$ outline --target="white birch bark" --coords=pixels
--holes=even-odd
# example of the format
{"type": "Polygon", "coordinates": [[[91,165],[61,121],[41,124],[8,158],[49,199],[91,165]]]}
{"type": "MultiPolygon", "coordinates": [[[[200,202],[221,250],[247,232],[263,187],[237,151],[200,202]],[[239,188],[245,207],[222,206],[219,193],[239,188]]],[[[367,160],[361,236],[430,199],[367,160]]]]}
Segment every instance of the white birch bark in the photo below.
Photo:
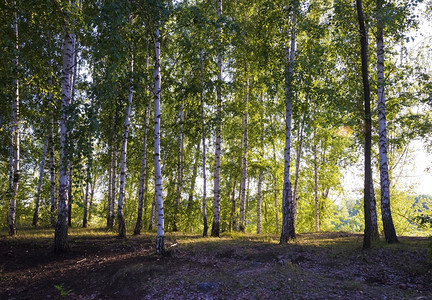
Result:
{"type": "Polygon", "coordinates": [[[296,31],[295,33],[296,21],[295,15],[297,7],[293,9],[290,47],[285,46],[286,62],[285,89],[286,115],[285,116],[285,139],[284,162],[283,202],[282,206],[283,210],[282,231],[280,241],[281,243],[285,243],[290,239],[295,239],[295,227],[293,206],[294,207],[293,201],[295,201],[292,196],[292,188],[290,178],[290,164],[291,130],[292,107],[293,93],[293,71],[296,47],[296,31]]]}
{"type": "MultiPolygon", "coordinates": [[[[246,74],[245,93],[245,109],[243,119],[243,144],[242,167],[241,188],[240,207],[240,231],[245,232],[245,225],[246,219],[245,221],[246,190],[247,168],[247,162],[248,140],[248,119],[249,85],[249,79],[246,74]]],[[[247,67],[246,70],[247,73],[247,67]]]]}
{"type": "MultiPolygon", "coordinates": [[[[121,161],[120,170],[120,179],[119,196],[117,208],[118,230],[118,236],[122,238],[126,237],[126,227],[123,210],[125,191],[126,172],[127,146],[129,132],[130,122],[130,115],[132,103],[133,95],[133,83],[134,59],[132,45],[131,47],[131,51],[129,69],[130,74],[129,83],[129,87],[128,100],[126,108],[125,117],[123,138],[122,143],[121,161]]],[[[129,21],[131,24],[133,20],[131,15],[129,21]]]]}
{"type": "Polygon", "coordinates": [[[144,201],[145,191],[145,184],[147,176],[146,170],[147,162],[147,134],[149,125],[150,113],[150,103],[148,102],[145,108],[144,132],[144,136],[142,152],[141,166],[140,175],[139,187],[138,206],[138,212],[136,225],[134,230],[134,234],[136,235],[140,234],[142,228],[143,212],[144,201]]]}
{"type": "MultiPolygon", "coordinates": [[[[67,181],[69,186],[68,187],[68,226],[71,227],[72,225],[71,221],[72,209],[72,204],[73,200],[72,196],[73,180],[72,182],[73,174],[73,165],[72,160],[73,154],[69,154],[68,168],[67,172],[68,176],[68,180],[67,181]]],[[[68,132],[70,132],[68,128],[68,132]]]]}
{"type": "Polygon", "coordinates": [[[13,26],[15,37],[14,57],[13,62],[15,70],[15,76],[13,83],[14,94],[11,107],[12,107],[11,130],[11,153],[12,153],[10,165],[11,168],[10,175],[10,196],[11,196],[8,213],[8,219],[9,235],[16,235],[17,231],[16,224],[16,214],[17,198],[20,176],[20,122],[19,120],[20,116],[19,109],[20,104],[18,70],[19,66],[18,45],[18,23],[17,6],[16,1],[13,1],[14,15],[13,26]]]}
{"type": "Polygon", "coordinates": [[[157,227],[156,248],[156,254],[163,254],[165,250],[164,249],[164,214],[162,192],[162,177],[160,155],[160,133],[161,113],[160,106],[161,96],[160,98],[161,90],[160,58],[160,36],[159,27],[157,27],[155,37],[155,59],[154,80],[155,88],[154,93],[155,101],[154,105],[155,109],[154,118],[155,116],[154,137],[154,150],[155,172],[155,195],[157,207],[158,221],[157,227]]]}
{"type": "Polygon", "coordinates": [[[203,232],[203,237],[207,237],[208,233],[207,207],[206,206],[206,183],[207,185],[206,178],[206,156],[205,129],[205,125],[204,102],[204,54],[201,48],[200,55],[200,91],[201,113],[202,137],[202,161],[203,183],[203,192],[202,207],[203,223],[204,227],[203,232]]]}
{"type": "Polygon", "coordinates": [[[398,240],[394,226],[390,206],[390,189],[389,172],[387,154],[387,141],[386,118],[385,93],[384,88],[385,88],[384,67],[384,48],[383,31],[382,10],[385,0],[376,0],[377,10],[377,35],[376,39],[377,43],[377,82],[379,129],[379,147],[380,169],[381,195],[381,208],[383,225],[386,242],[391,243],[399,242],[398,240]]]}
{"type": "Polygon", "coordinates": [[[55,252],[63,252],[68,250],[67,236],[68,232],[68,207],[69,197],[68,192],[69,188],[68,179],[68,170],[69,154],[67,153],[68,131],[68,116],[67,111],[71,102],[72,92],[72,87],[74,68],[74,45],[75,35],[66,28],[63,45],[63,62],[61,82],[61,108],[60,131],[60,152],[59,187],[58,216],[55,230],[54,249],[55,252]]]}
{"type": "Polygon", "coordinates": [[[40,197],[42,184],[44,171],[46,153],[47,151],[48,137],[47,135],[44,142],[44,146],[41,160],[39,172],[39,176],[37,190],[35,202],[35,206],[32,224],[34,226],[38,226],[39,216],[40,197]]]}
{"type": "MultiPolygon", "coordinates": [[[[220,166],[221,144],[222,111],[222,80],[223,82],[222,73],[222,54],[220,49],[219,49],[218,58],[218,73],[217,96],[217,115],[215,151],[215,157],[214,180],[214,202],[213,221],[212,225],[211,236],[215,237],[219,237],[220,233],[220,166]]],[[[221,22],[222,12],[222,0],[217,0],[217,12],[218,22],[221,22]]],[[[219,48],[222,47],[221,43],[222,29],[221,24],[219,24],[217,30],[218,40],[218,44],[219,48]]]]}

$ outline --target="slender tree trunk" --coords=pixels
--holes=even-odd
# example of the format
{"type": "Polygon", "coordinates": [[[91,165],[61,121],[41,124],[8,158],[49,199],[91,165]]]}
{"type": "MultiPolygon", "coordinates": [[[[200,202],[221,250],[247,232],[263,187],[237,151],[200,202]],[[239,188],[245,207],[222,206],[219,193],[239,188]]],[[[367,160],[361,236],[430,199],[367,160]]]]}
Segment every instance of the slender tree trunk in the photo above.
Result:
{"type": "MultiPolygon", "coordinates": [[[[157,212],[156,214],[157,207],[156,198],[156,189],[154,195],[153,199],[152,204],[150,215],[149,221],[150,220],[149,226],[149,230],[152,230],[153,228],[153,224],[156,223],[157,219],[156,221],[157,212]]],[[[165,155],[161,169],[161,175],[162,177],[164,173],[165,163],[168,152],[166,152],[165,155]]]]}
{"type": "Polygon", "coordinates": [[[202,48],[200,54],[200,91],[201,113],[202,137],[202,161],[203,183],[203,194],[202,207],[203,223],[204,227],[203,232],[203,237],[208,237],[208,222],[207,218],[206,195],[206,183],[207,185],[206,178],[206,153],[205,132],[206,134],[205,127],[204,100],[204,56],[202,48]]]}
{"type": "MultiPolygon", "coordinates": [[[[212,237],[219,237],[220,233],[220,166],[221,144],[222,111],[222,84],[223,80],[222,75],[222,51],[223,50],[219,49],[218,58],[218,73],[217,96],[217,109],[216,116],[217,120],[216,129],[215,156],[214,181],[214,203],[213,220],[211,234],[212,237]]],[[[218,22],[221,22],[222,12],[222,0],[217,0],[217,12],[218,22]]],[[[222,29],[221,24],[218,24],[217,32],[218,36],[218,45],[220,49],[222,47],[221,42],[222,33],[222,29]]]]}
{"type": "Polygon", "coordinates": [[[90,177],[90,166],[87,166],[87,171],[85,192],[84,200],[83,217],[83,228],[87,228],[88,224],[88,210],[89,192],[90,194],[89,187],[91,178],[90,177]]]}
{"type": "Polygon", "coordinates": [[[69,184],[68,191],[68,226],[71,227],[72,227],[72,210],[73,196],[72,192],[73,184],[73,167],[72,158],[73,154],[70,154],[70,158],[68,164],[68,172],[67,170],[68,178],[68,186],[69,184]]]}
{"type": "Polygon", "coordinates": [[[364,153],[365,157],[364,165],[365,163],[364,203],[365,225],[363,247],[363,249],[367,249],[371,247],[371,228],[372,226],[370,209],[371,203],[371,184],[372,179],[371,156],[371,119],[370,96],[370,89],[368,76],[368,42],[362,6],[362,0],[356,0],[357,11],[359,24],[360,34],[361,51],[362,73],[364,92],[364,100],[365,114],[364,118],[365,124],[365,149],[364,153]]]}
{"type": "MultiPolygon", "coordinates": [[[[115,221],[115,201],[116,197],[117,181],[117,160],[118,156],[117,145],[117,126],[114,125],[113,149],[112,152],[112,174],[111,181],[112,179],[111,188],[111,195],[110,210],[109,223],[110,221],[108,228],[113,229],[115,221]]],[[[117,118],[117,112],[116,114],[115,121],[117,118]]]]}
{"type": "Polygon", "coordinates": [[[155,108],[154,147],[155,173],[155,193],[158,215],[158,219],[156,243],[156,254],[163,254],[165,250],[164,247],[164,214],[162,192],[162,178],[160,154],[160,130],[161,118],[160,103],[161,85],[160,62],[160,40],[159,27],[156,28],[155,43],[155,62],[154,77],[155,89],[154,93],[155,99],[155,108]]]}
{"type": "Polygon", "coordinates": [[[12,159],[10,163],[10,177],[9,181],[10,185],[9,188],[11,197],[10,200],[8,214],[9,235],[16,235],[17,231],[16,224],[16,214],[17,198],[20,175],[20,115],[19,111],[20,105],[18,71],[19,66],[18,53],[19,48],[18,45],[18,16],[17,12],[18,8],[15,0],[13,1],[14,13],[13,27],[15,35],[15,42],[13,63],[15,70],[15,77],[13,81],[14,95],[12,102],[11,137],[12,146],[11,144],[12,159]]]}
{"type": "Polygon", "coordinates": [[[61,84],[62,91],[61,95],[61,109],[60,132],[60,151],[59,192],[58,215],[55,231],[54,246],[54,252],[64,252],[69,249],[67,240],[68,230],[68,208],[69,196],[68,191],[69,187],[68,180],[68,169],[69,153],[67,153],[68,131],[68,109],[71,102],[72,92],[72,81],[74,70],[74,47],[75,35],[67,29],[64,37],[63,48],[63,62],[61,84]]]}
{"type": "MultiPolygon", "coordinates": [[[[262,188],[263,174],[263,170],[261,169],[260,168],[258,180],[257,200],[257,234],[261,234],[261,215],[262,197],[262,188]]],[[[263,154],[262,157],[263,159],[263,154]]]]}
{"type": "Polygon", "coordinates": [[[90,198],[89,202],[88,217],[88,222],[91,222],[92,213],[93,201],[94,197],[94,193],[96,182],[96,178],[97,177],[93,176],[93,180],[90,187],[90,198]]]}
{"type": "Polygon", "coordinates": [[[107,228],[112,228],[110,220],[111,212],[111,202],[113,201],[112,196],[112,174],[113,168],[112,157],[112,153],[111,151],[109,152],[110,156],[109,170],[108,177],[108,190],[107,209],[107,217],[106,215],[107,225],[106,223],[107,228]]]}
{"type": "Polygon", "coordinates": [[[278,197],[278,189],[277,170],[276,150],[274,140],[272,144],[273,148],[273,153],[274,173],[274,185],[273,189],[274,193],[274,198],[275,214],[276,232],[278,235],[280,231],[279,220],[279,216],[278,197]]]}
{"type": "Polygon", "coordinates": [[[138,209],[138,213],[137,220],[134,232],[135,236],[136,235],[140,234],[142,228],[143,214],[143,210],[145,191],[145,185],[147,177],[146,169],[147,161],[147,135],[149,123],[150,115],[150,103],[147,103],[145,109],[145,117],[144,124],[145,122],[144,132],[144,136],[142,154],[141,164],[140,179],[139,186],[138,209]]]}
{"type": "Polygon", "coordinates": [[[304,121],[304,115],[300,124],[300,128],[298,134],[298,146],[296,155],[295,176],[295,181],[294,185],[293,198],[295,199],[294,204],[294,221],[296,224],[297,216],[297,212],[298,192],[298,185],[300,170],[300,166],[302,150],[303,139],[304,121]]]}
{"type": "Polygon", "coordinates": [[[290,178],[290,158],[291,136],[291,123],[292,111],[293,89],[293,71],[295,54],[296,38],[295,28],[296,26],[296,20],[295,16],[297,8],[293,8],[292,23],[292,27],[290,47],[286,46],[285,50],[287,63],[285,75],[285,99],[286,109],[285,140],[285,149],[284,158],[285,162],[284,167],[283,199],[283,212],[282,231],[280,241],[280,243],[285,243],[290,239],[295,239],[296,235],[295,228],[295,221],[294,214],[295,200],[292,196],[292,188],[290,178]]]}
{"type": "Polygon", "coordinates": [[[382,18],[382,12],[385,0],[376,0],[377,12],[377,61],[378,105],[379,127],[379,147],[380,169],[381,195],[381,208],[383,225],[386,242],[391,243],[397,243],[398,241],[392,217],[390,203],[390,185],[388,165],[387,154],[387,141],[386,118],[385,91],[384,90],[385,86],[384,69],[384,51],[383,28],[384,26],[382,18]]]}
{"type": "Polygon", "coordinates": [[[377,221],[377,217],[376,202],[375,193],[374,189],[373,180],[371,180],[371,189],[370,193],[371,197],[371,203],[370,207],[371,215],[371,239],[375,240],[379,240],[379,234],[377,221]]]}
{"type": "Polygon", "coordinates": [[[194,160],[194,164],[192,174],[191,183],[189,191],[187,208],[188,212],[192,209],[192,207],[194,199],[194,192],[195,190],[196,180],[198,173],[198,169],[200,157],[200,153],[201,139],[199,139],[196,145],[196,148],[194,160]]]}
{"type": "Polygon", "coordinates": [[[239,226],[239,225],[237,222],[237,204],[235,195],[237,180],[236,182],[236,178],[234,178],[234,181],[232,186],[231,199],[231,215],[230,230],[234,230],[234,231],[238,230],[239,226]]]}
{"type": "MultiPolygon", "coordinates": [[[[134,59],[132,45],[131,48],[130,61],[129,70],[130,74],[129,83],[129,89],[128,100],[126,108],[125,117],[123,138],[122,143],[120,178],[120,183],[118,204],[117,208],[118,228],[118,236],[122,238],[126,238],[126,227],[125,220],[123,212],[123,208],[125,193],[126,170],[127,148],[128,137],[129,133],[130,121],[130,115],[132,103],[133,95],[133,75],[134,59]]],[[[133,21],[132,16],[130,16],[129,21],[131,24],[133,21]]]]}
{"type": "MultiPolygon", "coordinates": [[[[245,214],[246,189],[247,169],[247,162],[248,140],[248,119],[249,85],[249,79],[247,76],[245,86],[245,109],[243,119],[243,144],[242,167],[241,189],[240,206],[240,231],[245,232],[245,221],[246,223],[245,214]]],[[[247,73],[247,67],[246,70],[247,73]]]]}
{"type": "Polygon", "coordinates": [[[56,190],[56,186],[55,163],[55,156],[54,133],[54,117],[51,111],[49,130],[49,137],[50,159],[50,222],[52,227],[56,227],[56,211],[57,205],[56,190]]]}
{"type": "MultiPolygon", "coordinates": [[[[147,191],[148,183],[147,170],[146,172],[147,164],[147,140],[148,130],[150,119],[150,101],[151,100],[147,99],[147,103],[145,107],[144,131],[144,135],[142,153],[141,166],[139,187],[138,208],[138,212],[136,225],[134,231],[134,235],[139,235],[142,229],[143,225],[143,206],[145,208],[145,192],[147,191]]],[[[147,39],[146,60],[145,67],[148,71],[149,51],[149,42],[147,39]]],[[[145,94],[148,95],[149,80],[146,75],[146,87],[145,94]]]]}
{"type": "Polygon", "coordinates": [[[155,194],[153,198],[151,210],[150,215],[149,221],[149,225],[148,229],[149,231],[153,229],[153,226],[155,213],[156,201],[155,203],[156,198],[155,194]]]}
{"type": "MultiPolygon", "coordinates": [[[[68,147],[71,147],[71,150],[69,150],[69,160],[68,175],[69,177],[68,182],[69,186],[68,191],[69,195],[68,196],[68,226],[72,228],[72,214],[73,194],[73,167],[74,162],[73,159],[74,153],[72,143],[68,143],[68,147]]],[[[78,60],[79,42],[79,38],[74,34],[73,49],[73,74],[70,79],[71,83],[71,96],[70,103],[73,104],[75,100],[75,85],[78,72],[79,74],[78,67],[78,60]]],[[[81,0],[79,0],[76,4],[80,10],[81,8],[81,0]]],[[[74,18],[73,25],[76,25],[76,20],[74,18]]],[[[71,128],[66,129],[70,132],[71,128]]]]}
{"type": "Polygon", "coordinates": [[[182,130],[183,118],[183,103],[181,103],[180,106],[178,118],[179,118],[179,123],[178,146],[178,151],[177,172],[177,176],[176,195],[176,199],[174,211],[173,232],[178,231],[177,224],[179,216],[179,209],[181,197],[183,180],[183,134],[182,130]]]}
{"type": "Polygon", "coordinates": [[[40,195],[43,178],[44,170],[45,160],[47,149],[48,140],[48,136],[47,135],[45,139],[44,146],[41,161],[39,173],[39,177],[37,190],[35,203],[35,207],[34,212],[32,225],[34,226],[38,226],[39,216],[40,195]]]}
{"type": "Polygon", "coordinates": [[[315,129],[314,134],[313,152],[314,158],[314,189],[315,209],[315,232],[319,232],[319,207],[318,186],[318,167],[317,146],[317,142],[316,131],[315,129]]]}

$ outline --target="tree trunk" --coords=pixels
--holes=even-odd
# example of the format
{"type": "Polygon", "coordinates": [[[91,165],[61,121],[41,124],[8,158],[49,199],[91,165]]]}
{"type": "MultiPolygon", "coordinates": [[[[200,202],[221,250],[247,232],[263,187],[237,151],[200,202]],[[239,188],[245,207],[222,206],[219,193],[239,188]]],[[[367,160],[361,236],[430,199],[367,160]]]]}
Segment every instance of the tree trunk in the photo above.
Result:
{"type": "Polygon", "coordinates": [[[37,190],[35,203],[35,207],[34,212],[32,225],[34,226],[38,226],[39,214],[40,196],[42,183],[43,179],[44,169],[45,160],[47,149],[48,140],[48,136],[45,138],[43,151],[41,161],[39,173],[39,177],[37,190]]]}
{"type": "Polygon", "coordinates": [[[314,160],[314,189],[315,209],[315,232],[319,232],[319,207],[318,186],[318,165],[317,148],[317,144],[316,129],[314,132],[313,150],[314,160]]]}
{"type": "Polygon", "coordinates": [[[198,141],[196,145],[196,148],[194,160],[192,175],[190,188],[189,191],[187,208],[188,212],[192,209],[192,207],[194,199],[194,192],[195,190],[196,180],[198,173],[198,169],[200,157],[200,149],[201,139],[198,139],[198,141]]]}
{"type": "Polygon", "coordinates": [[[371,203],[370,207],[371,215],[371,239],[375,240],[379,240],[379,236],[377,220],[376,201],[374,188],[373,181],[372,179],[371,182],[371,203]]]}
{"type": "Polygon", "coordinates": [[[392,217],[390,203],[390,185],[388,165],[387,154],[387,141],[386,118],[385,91],[384,90],[385,86],[384,67],[384,52],[383,29],[384,26],[382,18],[382,12],[384,4],[384,0],[376,0],[377,10],[377,69],[378,105],[379,127],[379,147],[380,169],[381,195],[381,208],[383,225],[386,242],[391,243],[397,243],[398,241],[392,217]]]}
{"type": "MultiPolygon", "coordinates": [[[[246,223],[245,216],[246,212],[245,211],[246,190],[247,168],[247,162],[248,140],[248,113],[249,91],[249,79],[247,76],[245,87],[245,109],[243,119],[243,144],[242,167],[241,187],[240,208],[240,225],[239,229],[243,232],[245,231],[245,221],[246,223]]],[[[247,73],[247,67],[246,70],[247,73]]]]}
{"type": "Polygon", "coordinates": [[[140,234],[143,224],[142,225],[143,219],[143,211],[145,191],[145,185],[147,178],[146,168],[147,162],[147,135],[149,123],[150,115],[150,103],[148,102],[145,108],[145,117],[144,124],[145,122],[144,132],[144,136],[142,153],[141,166],[139,186],[138,209],[138,213],[136,225],[134,230],[134,234],[136,235],[140,234]]]}
{"type": "MultiPolygon", "coordinates": [[[[112,162],[111,189],[111,199],[109,213],[110,211],[109,220],[109,224],[108,228],[113,229],[115,221],[115,201],[116,197],[117,179],[117,160],[118,156],[117,147],[117,126],[114,124],[113,128],[114,132],[113,142],[112,159],[111,164],[112,162]]],[[[117,119],[117,112],[113,122],[115,123],[117,119]]]]}
{"type": "Polygon", "coordinates": [[[153,228],[154,219],[156,203],[155,201],[156,199],[155,195],[154,195],[152,203],[151,212],[150,210],[149,225],[148,229],[150,232],[153,228]]]}
{"type": "Polygon", "coordinates": [[[111,202],[113,201],[112,196],[112,175],[113,171],[112,154],[111,150],[109,151],[110,157],[109,169],[108,178],[108,190],[107,209],[107,214],[106,218],[107,222],[107,228],[111,229],[112,228],[111,223],[111,217],[110,219],[111,213],[111,202]]]}
{"type": "Polygon", "coordinates": [[[177,176],[176,195],[176,199],[174,211],[173,230],[174,232],[178,231],[177,224],[179,216],[179,209],[181,197],[183,180],[183,135],[182,131],[183,119],[183,103],[181,103],[180,106],[178,118],[179,118],[179,123],[178,146],[178,151],[177,172],[177,176]]]}
{"type": "Polygon", "coordinates": [[[54,248],[54,252],[64,252],[69,249],[67,240],[68,228],[68,208],[69,196],[68,191],[69,187],[68,180],[68,171],[69,153],[67,153],[67,143],[69,138],[68,133],[68,109],[71,102],[72,92],[72,81],[74,70],[74,45],[75,35],[66,29],[63,46],[63,62],[61,84],[62,91],[61,96],[61,109],[60,132],[60,153],[59,188],[58,215],[55,231],[54,248]]]}
{"type": "Polygon", "coordinates": [[[294,221],[296,224],[297,216],[297,212],[298,192],[298,187],[299,175],[300,165],[302,150],[303,139],[304,121],[304,116],[302,116],[302,120],[300,124],[300,128],[298,134],[298,146],[296,156],[295,177],[294,189],[293,193],[294,203],[294,221]]]}
{"type": "Polygon", "coordinates": [[[231,214],[230,231],[233,230],[235,231],[238,230],[237,217],[237,205],[235,196],[236,180],[235,178],[232,186],[231,203],[231,214]]]}
{"type": "Polygon", "coordinates": [[[203,71],[204,65],[203,51],[201,48],[200,55],[200,91],[201,113],[202,137],[202,161],[203,183],[203,194],[202,207],[203,223],[204,227],[203,232],[203,237],[207,237],[208,235],[207,207],[206,206],[206,154],[205,131],[205,125],[204,102],[204,69],[203,71]]]}
{"type": "Polygon", "coordinates": [[[93,180],[91,184],[90,191],[89,209],[88,210],[88,222],[91,222],[92,212],[93,201],[94,197],[94,193],[96,182],[96,178],[97,177],[93,176],[93,180]]]}
{"type": "Polygon", "coordinates": [[[158,215],[158,219],[156,243],[156,254],[163,254],[165,250],[164,247],[164,214],[162,192],[162,177],[160,155],[160,132],[161,118],[160,103],[161,85],[160,62],[160,40],[159,27],[156,28],[155,43],[155,61],[154,78],[155,88],[154,93],[155,105],[154,142],[154,150],[155,172],[155,193],[158,215]]]}
{"type": "Polygon", "coordinates": [[[72,210],[73,196],[72,192],[73,184],[72,178],[73,180],[73,167],[72,158],[73,154],[70,154],[68,165],[68,172],[67,170],[68,178],[68,186],[69,184],[68,191],[68,226],[71,227],[72,227],[72,210]]]}
{"type": "Polygon", "coordinates": [[[272,147],[273,145],[273,154],[274,172],[274,176],[273,174],[274,180],[274,185],[273,189],[274,193],[274,198],[275,214],[276,232],[278,235],[280,231],[279,220],[279,216],[278,199],[278,195],[277,191],[278,189],[277,170],[276,150],[275,144],[273,140],[272,147]]]}
{"type": "MultiPolygon", "coordinates": [[[[214,203],[213,220],[211,234],[212,237],[219,237],[220,233],[220,166],[221,144],[222,111],[222,84],[223,80],[222,75],[222,52],[221,48],[222,28],[219,22],[217,30],[218,42],[219,53],[218,54],[218,75],[217,94],[216,131],[215,154],[214,182],[214,203]]],[[[222,12],[222,0],[217,0],[217,13],[218,21],[221,22],[222,12]]]]}
{"type": "Polygon", "coordinates": [[[17,196],[20,177],[20,123],[19,104],[20,106],[18,71],[19,66],[18,53],[19,48],[18,43],[18,23],[17,6],[16,1],[13,1],[14,13],[13,27],[15,35],[15,42],[13,63],[15,70],[15,77],[13,81],[14,95],[11,107],[12,107],[11,130],[11,152],[12,154],[10,164],[11,169],[10,170],[9,188],[11,197],[10,200],[8,214],[9,235],[16,235],[17,231],[16,224],[16,216],[17,196]]]}
{"type": "Polygon", "coordinates": [[[55,163],[55,156],[54,133],[54,117],[51,111],[49,130],[49,137],[50,159],[50,222],[52,227],[55,227],[56,223],[56,210],[57,206],[56,189],[55,163]]]}
{"type": "Polygon", "coordinates": [[[87,174],[86,179],[87,183],[86,183],[84,200],[83,215],[83,224],[82,226],[83,228],[87,228],[88,224],[88,208],[89,192],[89,188],[90,182],[89,184],[90,176],[90,169],[88,165],[87,167],[87,174]]]}
{"type": "Polygon", "coordinates": [[[371,120],[370,97],[370,89],[368,75],[368,42],[362,6],[362,0],[356,0],[356,4],[359,24],[361,51],[362,74],[364,93],[364,100],[365,114],[364,118],[365,126],[365,148],[364,153],[365,159],[364,164],[365,168],[364,197],[364,204],[365,226],[364,234],[363,249],[369,249],[371,246],[371,228],[372,226],[370,209],[371,203],[371,184],[372,179],[371,156],[371,120]]]}
{"type": "MultiPolygon", "coordinates": [[[[129,70],[130,74],[129,83],[129,89],[128,100],[126,108],[125,117],[123,138],[122,143],[121,161],[120,172],[120,181],[119,196],[117,208],[118,228],[118,237],[122,238],[126,238],[126,226],[123,211],[123,206],[125,191],[126,172],[127,146],[128,138],[130,123],[130,115],[132,103],[133,95],[133,76],[134,58],[132,46],[131,47],[130,61],[129,70]]],[[[130,16],[129,21],[131,24],[133,21],[132,16],[130,16]]]]}
{"type": "Polygon", "coordinates": [[[261,215],[262,197],[262,188],[263,174],[263,170],[261,169],[260,168],[258,182],[257,201],[257,234],[261,234],[261,215]]]}
{"type": "Polygon", "coordinates": [[[283,212],[282,231],[280,241],[280,243],[285,243],[290,239],[295,239],[296,235],[295,228],[295,221],[294,214],[295,200],[292,196],[292,188],[290,178],[290,158],[291,136],[291,123],[292,111],[293,89],[293,72],[295,53],[296,35],[295,31],[296,23],[296,18],[295,16],[297,8],[293,8],[292,23],[292,27],[290,47],[286,46],[285,51],[287,63],[286,65],[285,84],[286,119],[285,130],[284,172],[283,195],[283,212]]]}

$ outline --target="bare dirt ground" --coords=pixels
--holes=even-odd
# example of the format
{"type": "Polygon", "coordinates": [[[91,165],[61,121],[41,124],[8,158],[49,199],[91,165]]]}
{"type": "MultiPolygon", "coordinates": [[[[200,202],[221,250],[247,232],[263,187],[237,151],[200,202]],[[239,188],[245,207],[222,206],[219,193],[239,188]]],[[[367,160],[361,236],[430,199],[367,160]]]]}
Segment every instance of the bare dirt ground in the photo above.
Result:
{"type": "Polygon", "coordinates": [[[361,251],[362,236],[348,233],[324,233],[299,235],[297,240],[286,245],[278,245],[276,236],[236,235],[225,234],[220,238],[202,238],[198,235],[166,233],[167,256],[162,257],[156,256],[154,247],[155,233],[145,233],[139,236],[130,236],[126,239],[118,239],[114,234],[101,229],[95,230],[71,230],[69,239],[71,251],[61,255],[52,253],[53,235],[52,231],[27,229],[17,237],[9,238],[4,231],[0,233],[0,299],[432,299],[432,265],[427,258],[427,246],[430,240],[423,238],[400,238],[401,244],[388,245],[378,241],[369,251],[361,251]]]}

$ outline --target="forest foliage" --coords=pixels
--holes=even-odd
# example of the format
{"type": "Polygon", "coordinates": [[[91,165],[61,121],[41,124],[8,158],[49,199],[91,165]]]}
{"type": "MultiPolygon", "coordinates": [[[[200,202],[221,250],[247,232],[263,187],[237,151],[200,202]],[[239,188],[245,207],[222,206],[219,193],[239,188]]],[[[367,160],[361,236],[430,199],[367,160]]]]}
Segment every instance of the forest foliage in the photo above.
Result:
{"type": "MultiPolygon", "coordinates": [[[[73,101],[67,109],[68,121],[67,154],[73,169],[70,182],[71,227],[83,226],[83,214],[88,207],[88,226],[103,226],[107,224],[109,190],[113,167],[120,171],[122,139],[131,78],[133,78],[133,97],[126,157],[125,192],[123,211],[127,232],[132,232],[137,220],[143,141],[147,143],[143,206],[143,229],[150,228],[154,194],[153,131],[154,109],[150,109],[150,124],[146,132],[146,106],[154,105],[153,75],[155,60],[155,29],[161,30],[161,156],[166,231],[202,232],[203,175],[202,170],[202,134],[207,146],[207,198],[208,224],[212,223],[216,131],[221,123],[220,231],[237,230],[240,223],[243,163],[247,162],[245,189],[245,232],[256,232],[259,217],[262,233],[280,233],[285,133],[285,49],[288,34],[294,23],[287,21],[287,15],[296,1],[242,0],[224,2],[223,14],[218,18],[215,1],[158,1],[154,0],[44,1],[8,0],[0,3],[0,99],[0,228],[6,227],[9,204],[13,82],[19,80],[19,115],[21,163],[16,216],[18,228],[32,225],[43,149],[53,119],[54,160],[56,192],[59,178],[59,124],[61,116],[62,43],[66,27],[76,34],[73,101]],[[217,92],[222,92],[222,115],[218,115],[217,92]],[[222,57],[222,80],[218,80],[218,55],[222,57]],[[18,40],[13,29],[14,15],[17,14],[18,40]],[[201,114],[201,93],[203,97],[204,120],[201,114]]],[[[295,24],[297,50],[293,73],[291,165],[291,183],[297,182],[297,232],[315,231],[315,193],[318,197],[319,231],[364,231],[364,214],[360,188],[343,180],[351,170],[362,170],[363,120],[360,49],[356,11],[353,1],[301,1],[295,24]]],[[[399,235],[425,235],[431,233],[430,222],[432,195],[417,195],[405,181],[412,140],[420,140],[427,145],[431,144],[431,54],[427,37],[414,48],[411,35],[430,14],[431,1],[405,1],[386,0],[383,16],[385,46],[388,151],[391,205],[396,231],[399,235]],[[428,8],[419,15],[418,8],[428,8]]],[[[379,186],[377,90],[375,40],[377,19],[374,1],[364,1],[364,9],[368,28],[370,73],[372,100],[372,160],[377,204],[380,200],[379,186]]],[[[43,168],[40,196],[39,226],[52,226],[50,163],[48,153],[43,168]]],[[[114,199],[118,201],[119,172],[114,199]]]]}

